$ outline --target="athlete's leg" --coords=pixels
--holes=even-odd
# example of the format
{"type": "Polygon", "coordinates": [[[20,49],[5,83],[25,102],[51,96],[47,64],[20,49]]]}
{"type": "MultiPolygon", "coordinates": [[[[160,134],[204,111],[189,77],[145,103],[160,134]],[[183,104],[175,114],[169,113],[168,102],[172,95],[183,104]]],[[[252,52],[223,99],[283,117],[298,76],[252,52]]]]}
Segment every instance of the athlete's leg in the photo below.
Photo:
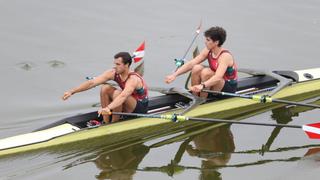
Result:
{"type": "MultiPolygon", "coordinates": [[[[112,109],[113,112],[123,112],[123,105],[121,105],[112,109]]],[[[118,96],[120,95],[122,91],[120,90],[115,90],[113,94],[112,99],[113,100],[118,96]]],[[[112,115],[112,122],[115,122],[119,120],[120,119],[120,115],[112,115]]],[[[107,120],[109,123],[109,116],[107,120]]],[[[106,122],[105,118],[104,121],[106,122]]]]}
{"type": "Polygon", "coordinates": [[[213,91],[221,91],[223,88],[225,84],[225,80],[223,79],[219,81],[216,85],[211,88],[213,91]]]}
{"type": "MultiPolygon", "coordinates": [[[[116,96],[120,94],[121,91],[116,89],[116,88],[110,85],[106,84],[101,86],[100,95],[100,100],[102,109],[103,108],[107,107],[113,100],[116,96]]],[[[109,121],[109,115],[103,115],[103,119],[105,123],[108,123],[109,121]]],[[[119,107],[115,109],[118,110],[118,108],[122,110],[122,107],[119,107]]]]}
{"type": "Polygon", "coordinates": [[[134,111],[137,105],[137,101],[133,96],[129,96],[123,105],[123,112],[128,112],[130,113],[134,111]]]}
{"type": "MultiPolygon", "coordinates": [[[[192,68],[191,73],[191,86],[197,85],[201,83],[201,71],[205,68],[201,65],[196,65],[192,68]]],[[[195,95],[199,95],[199,93],[192,93],[195,95]]]]}
{"type": "MultiPolygon", "coordinates": [[[[201,82],[204,82],[209,79],[213,76],[214,76],[215,72],[213,71],[209,68],[204,68],[201,72],[200,78],[201,76],[201,82]]],[[[200,97],[205,97],[205,99],[208,95],[208,93],[202,92],[200,92],[200,97]]],[[[205,88],[208,89],[210,89],[210,87],[205,88]]]]}
{"type": "MultiPolygon", "coordinates": [[[[122,105],[117,107],[113,109],[113,112],[133,112],[137,104],[137,102],[135,98],[132,97],[134,96],[129,96],[122,105]]],[[[119,115],[112,115],[112,122],[114,122],[119,121],[120,117],[119,115]]],[[[118,96],[120,95],[121,91],[119,90],[115,90],[113,95],[113,99],[114,99],[118,96]]]]}
{"type": "MultiPolygon", "coordinates": [[[[101,86],[100,95],[100,99],[101,107],[104,108],[112,102],[112,98],[115,90],[117,89],[112,86],[108,84],[105,85],[103,85],[101,86]]],[[[108,122],[109,116],[107,115],[103,115],[103,118],[106,123],[108,122]]]]}

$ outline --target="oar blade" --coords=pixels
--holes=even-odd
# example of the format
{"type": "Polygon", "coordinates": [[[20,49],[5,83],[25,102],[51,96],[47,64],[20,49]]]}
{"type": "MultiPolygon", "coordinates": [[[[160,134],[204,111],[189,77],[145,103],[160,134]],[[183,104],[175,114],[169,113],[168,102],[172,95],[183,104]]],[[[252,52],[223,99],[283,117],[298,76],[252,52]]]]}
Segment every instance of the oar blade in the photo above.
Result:
{"type": "Polygon", "coordinates": [[[145,42],[144,40],[138,48],[137,48],[135,52],[133,52],[133,58],[135,63],[139,62],[144,56],[145,54],[145,42]]]}
{"type": "Polygon", "coordinates": [[[134,68],[134,72],[138,73],[141,77],[142,76],[144,75],[144,61],[142,61],[142,63],[138,65],[138,66],[134,68]]]}
{"type": "Polygon", "coordinates": [[[201,20],[199,25],[196,31],[197,34],[199,34],[201,30],[202,22],[202,20],[201,20]]]}
{"type": "Polygon", "coordinates": [[[312,139],[320,139],[320,123],[315,123],[311,124],[303,125],[302,128],[311,140],[312,139]]]}

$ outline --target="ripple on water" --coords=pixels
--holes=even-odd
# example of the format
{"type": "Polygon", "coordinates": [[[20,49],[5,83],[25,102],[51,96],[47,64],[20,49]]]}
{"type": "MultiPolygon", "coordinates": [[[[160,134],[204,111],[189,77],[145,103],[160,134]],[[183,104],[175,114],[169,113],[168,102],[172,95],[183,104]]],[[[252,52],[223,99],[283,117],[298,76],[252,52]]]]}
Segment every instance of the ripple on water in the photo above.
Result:
{"type": "Polygon", "coordinates": [[[27,62],[22,62],[15,65],[16,68],[27,71],[31,71],[33,69],[37,67],[37,65],[32,62],[26,61],[27,62]]]}
{"type": "MultiPolygon", "coordinates": [[[[30,71],[36,68],[37,67],[38,67],[35,63],[28,61],[24,61],[26,62],[17,63],[15,66],[16,68],[27,71],[30,71]]],[[[53,68],[61,68],[65,66],[66,64],[64,62],[57,60],[53,60],[46,63],[48,64],[48,65],[53,68]]]]}
{"type": "Polygon", "coordinates": [[[61,61],[57,60],[51,60],[53,61],[49,61],[48,64],[51,66],[49,67],[56,68],[61,68],[65,66],[65,63],[61,61]]]}

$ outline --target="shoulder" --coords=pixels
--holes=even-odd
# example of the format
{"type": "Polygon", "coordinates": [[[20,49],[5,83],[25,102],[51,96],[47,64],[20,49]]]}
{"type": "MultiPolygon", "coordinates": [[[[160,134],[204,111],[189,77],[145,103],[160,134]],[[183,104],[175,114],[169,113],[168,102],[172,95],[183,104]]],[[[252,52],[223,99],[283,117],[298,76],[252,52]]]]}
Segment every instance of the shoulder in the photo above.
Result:
{"type": "Polygon", "coordinates": [[[231,63],[233,63],[233,59],[234,61],[232,54],[228,51],[225,52],[220,55],[220,56],[219,60],[228,64],[231,63]]]}
{"type": "Polygon", "coordinates": [[[101,74],[104,75],[109,74],[113,74],[114,76],[115,72],[115,69],[110,69],[105,71],[101,74]]]}
{"type": "Polygon", "coordinates": [[[210,52],[209,49],[205,48],[199,53],[204,56],[208,56],[209,52],[210,52]]]}
{"type": "Polygon", "coordinates": [[[109,70],[108,70],[104,72],[92,80],[95,84],[99,84],[109,80],[113,80],[114,78],[115,71],[109,70]]]}
{"type": "Polygon", "coordinates": [[[111,70],[107,70],[102,73],[101,76],[106,77],[114,77],[115,75],[115,69],[109,69],[111,70]]]}
{"type": "Polygon", "coordinates": [[[141,80],[138,75],[134,74],[131,74],[128,78],[127,83],[133,84],[137,85],[141,80]]]}
{"type": "Polygon", "coordinates": [[[197,57],[193,59],[195,61],[193,62],[199,63],[206,59],[207,59],[209,52],[210,51],[206,48],[205,48],[202,50],[201,51],[197,57]]]}

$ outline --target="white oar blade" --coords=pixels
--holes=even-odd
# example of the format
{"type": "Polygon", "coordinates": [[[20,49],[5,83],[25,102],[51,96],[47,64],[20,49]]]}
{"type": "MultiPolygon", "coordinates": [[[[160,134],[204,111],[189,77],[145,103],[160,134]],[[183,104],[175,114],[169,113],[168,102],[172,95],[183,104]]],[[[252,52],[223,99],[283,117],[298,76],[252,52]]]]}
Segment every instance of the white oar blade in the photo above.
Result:
{"type": "Polygon", "coordinates": [[[146,41],[142,42],[142,44],[137,48],[135,52],[133,52],[133,58],[135,63],[139,62],[144,56],[145,54],[145,50],[144,52],[145,48],[145,42],[146,41]]]}
{"type": "Polygon", "coordinates": [[[142,61],[142,63],[136,67],[134,68],[134,72],[138,73],[141,77],[142,76],[144,75],[144,61],[142,61]]]}
{"type": "Polygon", "coordinates": [[[306,133],[309,137],[311,139],[320,139],[320,123],[313,123],[315,124],[311,124],[303,125],[302,128],[306,133]]]}
{"type": "Polygon", "coordinates": [[[202,23],[202,21],[200,21],[200,23],[196,31],[197,34],[199,34],[201,29],[202,23]]]}

